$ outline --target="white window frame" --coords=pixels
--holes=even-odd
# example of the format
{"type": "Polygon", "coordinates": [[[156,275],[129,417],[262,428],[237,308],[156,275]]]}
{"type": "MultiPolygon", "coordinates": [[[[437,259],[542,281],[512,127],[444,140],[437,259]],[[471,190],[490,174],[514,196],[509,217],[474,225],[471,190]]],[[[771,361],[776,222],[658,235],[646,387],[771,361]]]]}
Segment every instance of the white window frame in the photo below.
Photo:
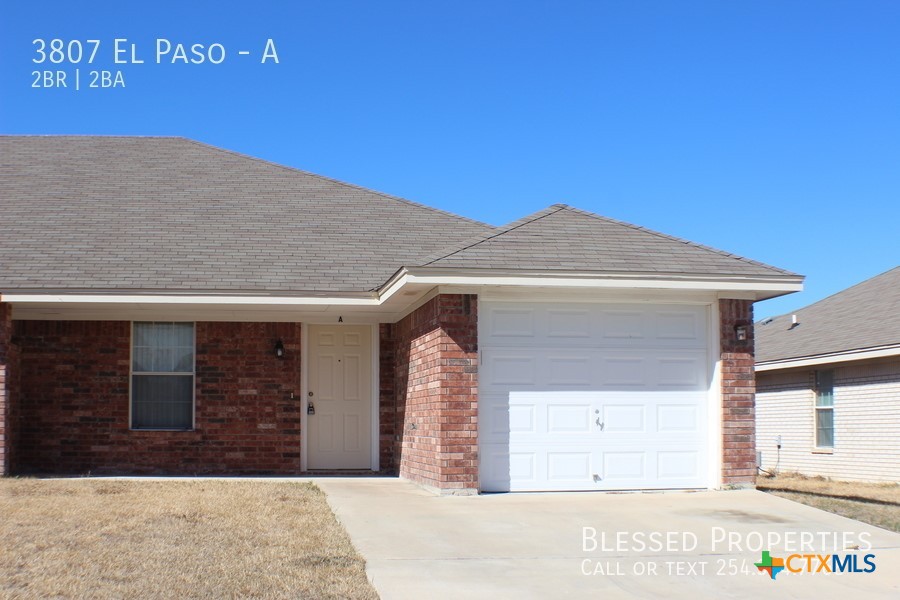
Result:
{"type": "Polygon", "coordinates": [[[191,423],[189,428],[135,428],[133,424],[133,383],[135,374],[142,375],[185,376],[187,372],[156,372],[134,371],[133,355],[134,351],[134,327],[135,321],[130,321],[129,355],[129,376],[128,380],[129,394],[128,426],[130,431],[160,431],[181,432],[194,431],[196,427],[196,387],[197,323],[192,321],[137,321],[139,323],[173,323],[178,322],[192,324],[192,342],[193,346],[191,375],[192,379],[191,392],[191,423]]]}
{"type": "Polygon", "coordinates": [[[824,452],[832,452],[836,444],[835,425],[835,416],[834,412],[835,404],[835,378],[833,369],[822,369],[820,370],[815,370],[813,374],[814,380],[813,409],[813,427],[814,447],[815,451],[824,452]],[[821,445],[819,438],[818,416],[820,412],[830,411],[831,415],[831,426],[832,436],[831,445],[821,445]],[[831,381],[831,404],[828,406],[820,406],[819,402],[820,386],[819,382],[820,373],[830,373],[831,381]]]}

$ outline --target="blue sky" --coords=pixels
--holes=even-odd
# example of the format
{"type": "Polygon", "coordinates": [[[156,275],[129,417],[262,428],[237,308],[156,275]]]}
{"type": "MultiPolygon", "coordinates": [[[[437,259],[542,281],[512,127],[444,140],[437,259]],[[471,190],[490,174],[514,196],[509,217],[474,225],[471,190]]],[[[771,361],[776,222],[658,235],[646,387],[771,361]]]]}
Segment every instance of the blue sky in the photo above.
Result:
{"type": "Polygon", "coordinates": [[[807,275],[806,292],[757,304],[757,318],[791,311],[900,264],[900,2],[624,2],[356,2],[344,1],[166,2],[18,2],[0,3],[0,133],[181,135],[397,195],[498,225],[560,202],[699,242],[807,275]],[[125,89],[32,89],[32,70],[123,71],[125,89]],[[100,39],[101,45],[93,64],[34,65],[34,39],[100,39]],[[157,38],[187,45],[221,43],[227,50],[223,64],[154,64],[157,38]],[[112,64],[114,37],[135,43],[144,64],[112,64]],[[258,62],[267,38],[275,40],[280,64],[258,62]]]}

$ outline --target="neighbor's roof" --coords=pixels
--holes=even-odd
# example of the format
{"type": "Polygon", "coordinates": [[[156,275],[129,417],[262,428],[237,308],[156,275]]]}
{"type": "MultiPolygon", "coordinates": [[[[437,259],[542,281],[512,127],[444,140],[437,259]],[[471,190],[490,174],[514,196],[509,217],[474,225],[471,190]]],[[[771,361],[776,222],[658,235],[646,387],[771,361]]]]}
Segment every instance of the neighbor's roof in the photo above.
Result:
{"type": "Polygon", "coordinates": [[[900,344],[900,266],[887,272],[865,281],[797,311],[758,323],[756,327],[756,359],[758,363],[810,357],[900,344]],[[797,317],[797,325],[791,326],[794,313],[797,317]]]}
{"type": "Polygon", "coordinates": [[[402,267],[415,267],[601,273],[798,277],[792,273],[652,231],[560,205],[499,228],[374,191],[181,138],[72,136],[0,136],[0,291],[35,289],[82,290],[152,290],[351,293],[377,289],[402,267]]]}

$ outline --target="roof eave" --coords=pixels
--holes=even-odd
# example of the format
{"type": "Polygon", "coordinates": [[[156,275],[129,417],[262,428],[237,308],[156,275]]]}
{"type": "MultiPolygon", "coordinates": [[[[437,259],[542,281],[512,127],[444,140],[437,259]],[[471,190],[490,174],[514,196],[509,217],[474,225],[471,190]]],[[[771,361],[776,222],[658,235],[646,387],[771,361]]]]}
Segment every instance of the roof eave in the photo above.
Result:
{"type": "Polygon", "coordinates": [[[553,271],[507,270],[434,267],[404,267],[396,272],[380,289],[381,298],[392,295],[397,289],[408,283],[426,284],[430,285],[479,286],[486,285],[528,287],[658,289],[714,291],[718,292],[751,293],[757,301],[803,290],[803,277],[792,275],[715,275],[683,273],[634,272],[553,271]]]}
{"type": "Polygon", "coordinates": [[[900,356],[900,343],[881,346],[844,350],[820,354],[762,361],[756,362],[755,371],[761,372],[797,368],[864,360],[896,356],[900,356]]]}

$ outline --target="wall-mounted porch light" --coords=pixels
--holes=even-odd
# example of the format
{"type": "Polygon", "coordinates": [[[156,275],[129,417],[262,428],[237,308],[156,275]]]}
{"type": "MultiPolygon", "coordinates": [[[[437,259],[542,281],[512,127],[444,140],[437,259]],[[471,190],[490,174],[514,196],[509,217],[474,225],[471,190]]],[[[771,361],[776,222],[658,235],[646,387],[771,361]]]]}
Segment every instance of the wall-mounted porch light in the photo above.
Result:
{"type": "Polygon", "coordinates": [[[276,342],[274,351],[276,358],[283,359],[285,355],[285,350],[283,342],[280,339],[276,342]]]}
{"type": "Polygon", "coordinates": [[[747,341],[748,335],[748,326],[743,324],[739,324],[735,326],[735,333],[737,341],[747,341]]]}

